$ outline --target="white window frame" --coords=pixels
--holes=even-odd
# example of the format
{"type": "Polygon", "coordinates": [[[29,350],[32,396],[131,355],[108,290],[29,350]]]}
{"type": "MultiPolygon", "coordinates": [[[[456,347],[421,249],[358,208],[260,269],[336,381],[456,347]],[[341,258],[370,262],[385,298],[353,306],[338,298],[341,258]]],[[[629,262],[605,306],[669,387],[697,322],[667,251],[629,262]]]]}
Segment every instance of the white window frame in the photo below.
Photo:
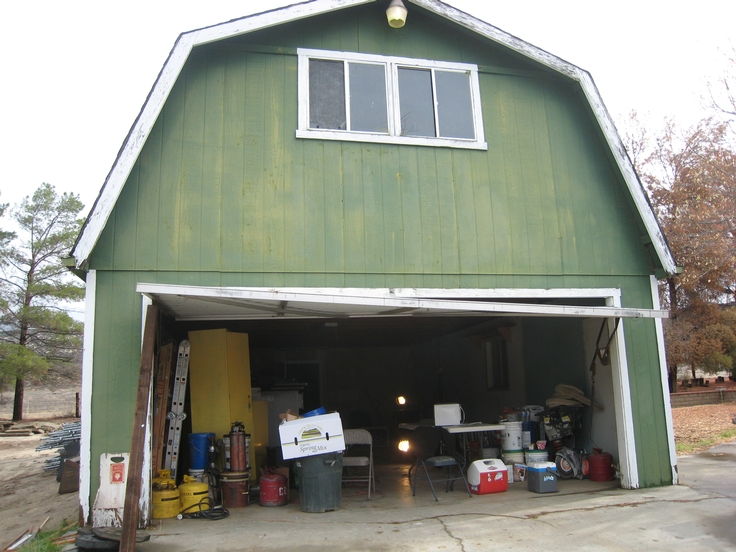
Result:
{"type": "MultiPolygon", "coordinates": [[[[459,148],[487,150],[483,126],[477,65],[471,64],[356,53],[299,48],[297,52],[298,56],[298,128],[296,132],[296,138],[333,140],[459,148]],[[313,129],[309,127],[309,59],[350,62],[359,62],[384,65],[386,71],[387,102],[388,118],[388,134],[347,130],[313,129]],[[470,78],[470,94],[475,135],[475,139],[409,136],[400,136],[400,115],[398,89],[398,71],[400,67],[454,71],[468,73],[470,78]]],[[[349,99],[349,72],[346,65],[345,76],[345,94],[349,99]]],[[[349,126],[350,108],[346,104],[346,117],[349,126]]],[[[435,123],[437,126],[437,103],[435,99],[435,123]]],[[[434,72],[432,72],[432,80],[434,88],[434,72]]]]}

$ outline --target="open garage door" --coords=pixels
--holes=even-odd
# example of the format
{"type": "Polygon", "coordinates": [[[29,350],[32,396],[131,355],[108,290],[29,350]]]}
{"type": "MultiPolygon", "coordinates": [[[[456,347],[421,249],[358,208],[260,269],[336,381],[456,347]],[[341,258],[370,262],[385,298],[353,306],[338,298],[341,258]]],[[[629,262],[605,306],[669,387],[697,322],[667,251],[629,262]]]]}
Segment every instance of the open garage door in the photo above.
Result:
{"type": "MultiPolygon", "coordinates": [[[[606,441],[615,444],[623,474],[622,486],[638,487],[636,452],[625,343],[620,328],[614,336],[615,320],[638,318],[665,318],[669,313],[656,309],[620,308],[620,292],[615,289],[568,289],[558,290],[522,289],[365,289],[343,288],[256,288],[206,287],[140,283],[136,290],[161,306],[182,329],[225,327],[251,335],[251,345],[267,351],[300,350],[322,348],[324,363],[342,366],[330,372],[329,384],[346,386],[352,381],[346,374],[353,370],[363,374],[370,370],[377,371],[376,383],[385,387],[398,371],[380,372],[389,354],[403,365],[415,364],[413,376],[404,376],[403,384],[410,388],[425,376],[432,380],[433,389],[445,386],[445,395],[434,394],[433,400],[481,401],[483,396],[506,397],[497,401],[514,401],[514,392],[489,392],[491,379],[471,382],[463,389],[456,383],[476,354],[481,358],[484,353],[481,349],[492,336],[505,336],[518,365],[526,364],[525,375],[512,374],[510,388],[523,389],[515,397],[523,396],[525,386],[568,382],[560,371],[539,368],[557,355],[556,366],[575,360],[585,377],[598,330],[605,319],[609,320],[608,329],[612,337],[611,368],[606,384],[608,396],[614,407],[604,417],[611,433],[606,441]],[[427,368],[439,358],[462,358],[450,367],[427,368]],[[581,340],[574,355],[569,351],[568,341],[581,340]],[[372,361],[364,360],[380,347],[385,349],[372,361]],[[462,350],[453,348],[452,343],[465,342],[462,350]],[[457,398],[467,392],[468,398],[457,398]],[[393,347],[391,354],[384,350],[393,347]]],[[[273,355],[261,359],[263,363],[280,361],[288,357],[273,355]]],[[[366,380],[354,386],[366,393],[366,380]]],[[[346,389],[346,395],[357,393],[356,389],[346,389]]],[[[424,403],[430,399],[425,391],[424,403]]]]}

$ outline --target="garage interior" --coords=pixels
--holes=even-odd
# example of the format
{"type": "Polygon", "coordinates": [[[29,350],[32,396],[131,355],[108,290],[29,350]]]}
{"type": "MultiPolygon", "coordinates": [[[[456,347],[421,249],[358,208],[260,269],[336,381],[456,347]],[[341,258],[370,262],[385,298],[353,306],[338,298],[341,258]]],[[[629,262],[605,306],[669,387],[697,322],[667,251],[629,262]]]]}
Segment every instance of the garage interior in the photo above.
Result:
{"type": "MultiPolygon", "coordinates": [[[[559,384],[573,385],[591,396],[591,363],[603,321],[609,332],[613,320],[599,317],[524,315],[501,312],[489,313],[384,307],[361,307],[330,304],[326,301],[309,305],[297,302],[210,298],[161,293],[146,294],[162,308],[161,339],[185,340],[191,331],[220,329],[248,335],[253,400],[268,400],[268,439],[256,460],[257,466],[281,464],[278,437],[279,414],[288,408],[301,414],[320,407],[339,413],[344,429],[369,428],[374,437],[375,463],[411,463],[412,455],[398,451],[397,442],[407,435],[398,425],[432,419],[434,403],[460,403],[467,422],[497,423],[504,410],[544,404],[559,384]],[[406,405],[396,404],[399,396],[406,397],[406,405]]],[[[594,412],[592,432],[590,426],[590,408],[584,408],[582,428],[573,446],[590,450],[593,445],[611,453],[617,462],[618,450],[611,366],[596,365],[595,401],[604,407],[594,412]]],[[[502,304],[586,307],[606,307],[604,298],[540,298],[518,297],[512,300],[504,299],[502,304]]],[[[180,457],[186,470],[186,454],[180,457]]]]}

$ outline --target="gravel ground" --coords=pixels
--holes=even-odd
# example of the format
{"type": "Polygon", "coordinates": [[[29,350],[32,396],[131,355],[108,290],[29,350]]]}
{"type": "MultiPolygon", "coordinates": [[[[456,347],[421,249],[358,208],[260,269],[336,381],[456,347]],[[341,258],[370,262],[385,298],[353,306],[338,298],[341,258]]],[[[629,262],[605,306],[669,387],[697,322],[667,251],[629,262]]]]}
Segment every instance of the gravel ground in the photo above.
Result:
{"type": "Polygon", "coordinates": [[[726,403],[724,404],[706,405],[678,408],[672,410],[673,422],[676,444],[692,445],[709,440],[716,439],[701,447],[697,447],[696,450],[705,449],[724,440],[717,438],[719,434],[730,429],[736,429],[733,421],[736,416],[736,403],[726,403]]]}

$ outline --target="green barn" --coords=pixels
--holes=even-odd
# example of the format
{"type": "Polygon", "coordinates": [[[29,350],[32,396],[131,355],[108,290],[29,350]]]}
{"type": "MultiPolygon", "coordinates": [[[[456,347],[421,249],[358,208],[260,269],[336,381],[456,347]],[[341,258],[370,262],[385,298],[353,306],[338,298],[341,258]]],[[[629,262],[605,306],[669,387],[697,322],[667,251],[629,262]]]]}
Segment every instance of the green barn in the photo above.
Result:
{"type": "MultiPolygon", "coordinates": [[[[387,25],[387,0],[314,0],[185,33],[179,37],[121,149],[72,252],[73,270],[85,278],[87,287],[83,389],[83,420],[80,500],[84,518],[89,519],[99,484],[101,455],[131,451],[145,307],[155,303],[161,310],[157,342],[186,339],[190,332],[220,328],[248,334],[253,388],[264,388],[290,373],[312,374],[312,400],[340,413],[345,426],[385,428],[390,440],[397,417],[395,397],[402,394],[419,409],[438,403],[461,403],[468,420],[496,421],[504,406],[544,405],[559,383],[576,386],[600,403],[583,446],[594,444],[613,454],[625,489],[676,484],[676,460],[668,394],[657,279],[676,271],[675,262],[641,185],[589,73],[438,0],[405,0],[409,17],[401,29],[387,25]],[[597,363],[593,391],[590,362],[609,343],[610,364],[597,363]]],[[[144,482],[149,482],[151,467],[148,449],[144,482]]]]}

